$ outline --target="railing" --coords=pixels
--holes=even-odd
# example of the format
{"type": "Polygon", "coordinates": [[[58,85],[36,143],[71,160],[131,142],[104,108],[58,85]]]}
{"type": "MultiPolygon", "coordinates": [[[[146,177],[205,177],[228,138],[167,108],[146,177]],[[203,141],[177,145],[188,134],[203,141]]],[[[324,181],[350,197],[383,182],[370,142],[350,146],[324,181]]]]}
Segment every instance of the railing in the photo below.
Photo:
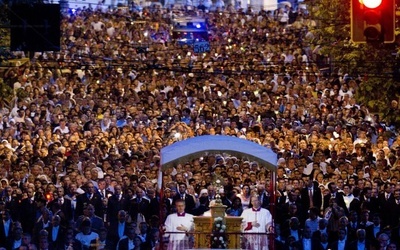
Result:
{"type": "MultiPolygon", "coordinates": [[[[226,249],[261,249],[267,245],[269,250],[274,250],[274,233],[249,233],[241,232],[219,233],[215,234],[208,232],[191,232],[187,233],[179,232],[164,232],[164,236],[166,235],[170,235],[174,238],[172,235],[185,235],[183,238],[179,237],[182,241],[186,241],[185,245],[186,249],[212,249],[212,237],[224,237],[224,241],[227,241],[226,249]]],[[[164,237],[164,240],[168,242],[168,244],[176,244],[171,240],[170,242],[168,237],[164,237]]]]}

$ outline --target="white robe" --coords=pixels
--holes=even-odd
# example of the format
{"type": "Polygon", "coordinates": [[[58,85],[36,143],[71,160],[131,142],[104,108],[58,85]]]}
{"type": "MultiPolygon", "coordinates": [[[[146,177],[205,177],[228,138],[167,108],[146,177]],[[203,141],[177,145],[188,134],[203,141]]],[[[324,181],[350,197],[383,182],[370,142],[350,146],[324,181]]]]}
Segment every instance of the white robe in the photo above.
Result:
{"type": "Polygon", "coordinates": [[[260,211],[255,211],[251,208],[244,210],[241,216],[243,219],[243,230],[244,234],[249,233],[264,233],[266,234],[255,235],[257,234],[246,235],[244,236],[246,240],[246,249],[250,249],[268,250],[268,235],[265,233],[268,231],[268,227],[272,224],[272,215],[267,209],[261,208],[260,211]],[[258,227],[253,227],[250,229],[246,229],[248,223],[255,222],[255,221],[261,225],[258,227]]]}
{"type": "Polygon", "coordinates": [[[188,249],[189,247],[189,236],[185,234],[185,232],[177,230],[177,226],[178,227],[182,225],[188,229],[189,231],[193,229],[194,225],[193,219],[193,215],[185,213],[185,215],[183,216],[178,216],[177,213],[169,214],[165,222],[166,232],[166,236],[170,238],[169,239],[168,250],[173,250],[188,249]],[[167,234],[169,233],[167,232],[179,232],[177,233],[167,234]]]}

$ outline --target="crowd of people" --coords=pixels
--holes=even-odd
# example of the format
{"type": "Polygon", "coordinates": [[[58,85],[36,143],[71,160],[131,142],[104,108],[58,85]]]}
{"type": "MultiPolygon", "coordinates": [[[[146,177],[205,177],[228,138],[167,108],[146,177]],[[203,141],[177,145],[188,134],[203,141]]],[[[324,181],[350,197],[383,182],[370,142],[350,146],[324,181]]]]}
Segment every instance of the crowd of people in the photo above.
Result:
{"type": "Polygon", "coordinates": [[[399,104],[393,99],[385,117],[371,114],[365,106],[356,102],[355,95],[363,79],[350,76],[341,69],[329,74],[321,69],[325,64],[324,57],[319,53],[317,25],[303,10],[283,9],[274,12],[243,10],[230,5],[209,12],[205,6],[195,8],[133,7],[96,10],[90,8],[64,14],[61,23],[61,51],[35,53],[27,63],[8,68],[3,74],[3,81],[14,88],[16,96],[11,106],[1,103],[0,116],[0,184],[1,194],[0,247],[7,249],[159,249],[163,247],[174,249],[166,235],[172,231],[181,231],[184,242],[191,239],[189,226],[171,227],[172,215],[178,217],[177,209],[196,217],[209,210],[209,203],[219,194],[229,216],[247,215],[254,206],[269,210],[273,215],[273,222],[267,226],[265,221],[248,221],[243,226],[244,233],[254,227],[275,234],[275,249],[361,249],[396,249],[400,239],[400,165],[400,139],[396,133],[399,104]],[[177,141],[201,135],[230,135],[257,143],[277,153],[276,190],[271,189],[274,175],[265,166],[238,156],[225,154],[210,154],[184,162],[164,171],[161,184],[158,179],[161,149],[177,141]],[[206,19],[209,29],[211,52],[196,54],[191,46],[177,45],[171,35],[172,18],[193,15],[206,19]]]}

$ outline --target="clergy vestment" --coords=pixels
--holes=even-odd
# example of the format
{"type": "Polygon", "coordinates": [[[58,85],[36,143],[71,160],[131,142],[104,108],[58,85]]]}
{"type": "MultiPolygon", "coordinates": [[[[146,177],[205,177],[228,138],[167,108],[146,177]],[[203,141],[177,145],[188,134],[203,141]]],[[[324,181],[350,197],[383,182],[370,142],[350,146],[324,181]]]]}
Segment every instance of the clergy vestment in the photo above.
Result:
{"type": "Polygon", "coordinates": [[[169,234],[169,239],[168,250],[173,250],[188,249],[189,247],[189,237],[184,231],[180,231],[176,228],[183,225],[186,229],[190,231],[194,227],[193,220],[193,215],[187,213],[179,214],[176,213],[168,215],[168,216],[165,222],[166,231],[167,237],[169,232],[175,232],[171,234],[169,234]]]}
{"type": "Polygon", "coordinates": [[[253,208],[249,208],[244,210],[241,216],[243,219],[243,228],[244,236],[246,239],[246,244],[249,248],[263,250],[268,250],[268,237],[266,233],[268,231],[268,227],[272,222],[272,216],[270,212],[266,209],[262,208],[257,209],[253,208]],[[256,222],[260,225],[258,227],[252,226],[252,222],[256,222]],[[259,234],[252,234],[246,235],[246,233],[261,233],[259,234]]]}

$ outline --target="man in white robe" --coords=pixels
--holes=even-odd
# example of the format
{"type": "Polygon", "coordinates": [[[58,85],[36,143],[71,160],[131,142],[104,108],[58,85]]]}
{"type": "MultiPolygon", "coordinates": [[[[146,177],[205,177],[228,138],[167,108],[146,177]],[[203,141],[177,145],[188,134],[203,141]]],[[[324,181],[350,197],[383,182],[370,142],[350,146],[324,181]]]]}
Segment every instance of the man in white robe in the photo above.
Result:
{"type": "Polygon", "coordinates": [[[175,203],[177,213],[172,214],[168,215],[165,222],[166,234],[167,238],[169,236],[168,250],[175,250],[186,249],[190,248],[189,242],[190,238],[189,233],[193,230],[194,224],[193,219],[193,215],[185,213],[185,202],[182,200],[177,200],[175,203]]]}
{"type": "Polygon", "coordinates": [[[268,250],[268,237],[267,232],[269,232],[272,225],[272,215],[268,210],[261,207],[261,203],[258,196],[252,196],[251,199],[252,208],[245,209],[242,214],[243,222],[242,227],[245,239],[246,239],[246,249],[251,249],[268,250]],[[259,234],[250,234],[251,233],[261,233],[259,234]],[[249,233],[247,236],[246,233],[249,233]]]}

